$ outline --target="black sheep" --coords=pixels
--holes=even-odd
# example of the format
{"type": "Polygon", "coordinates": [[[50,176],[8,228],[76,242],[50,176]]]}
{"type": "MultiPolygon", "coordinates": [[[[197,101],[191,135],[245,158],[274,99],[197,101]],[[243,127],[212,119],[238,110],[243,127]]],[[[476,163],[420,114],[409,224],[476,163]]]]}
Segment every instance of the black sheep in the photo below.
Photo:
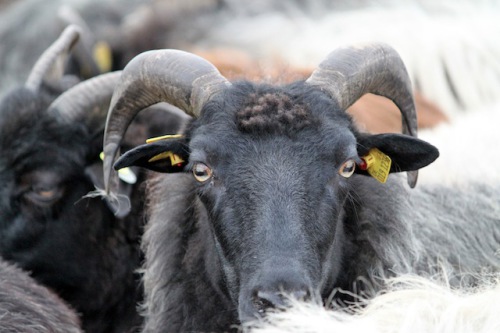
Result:
{"type": "MultiPolygon", "coordinates": [[[[140,266],[141,256],[139,245],[143,225],[142,210],[143,198],[142,173],[137,175],[137,181],[131,185],[121,181],[122,198],[132,204],[130,213],[124,211],[116,217],[108,203],[97,198],[85,197],[89,192],[102,185],[102,138],[107,109],[114,86],[120,76],[120,72],[109,73],[78,83],[78,78],[63,75],[65,60],[79,36],[77,27],[69,26],[61,36],[39,59],[25,85],[12,90],[0,103],[0,256],[6,260],[14,263],[31,274],[37,281],[49,287],[70,304],[81,315],[83,329],[88,332],[125,332],[141,324],[136,308],[142,294],[136,269],[140,266]]],[[[131,142],[154,134],[154,128],[168,121],[172,127],[179,126],[181,118],[173,113],[159,114],[152,109],[145,118],[157,120],[153,127],[143,121],[135,122],[131,142]]]]}
{"type": "Polygon", "coordinates": [[[466,274],[499,269],[498,242],[500,238],[499,217],[491,209],[500,196],[500,189],[486,187],[470,192],[444,187],[408,189],[397,174],[387,178],[389,173],[408,171],[408,185],[415,187],[418,169],[434,161],[440,155],[435,147],[416,138],[416,117],[410,81],[399,55],[386,44],[347,47],[332,52],[306,80],[283,86],[271,86],[244,82],[230,83],[208,62],[191,54],[173,50],[159,50],[141,54],[127,65],[114,93],[108,117],[104,145],[104,173],[109,197],[114,195],[116,174],[111,170],[123,134],[130,122],[141,109],[159,101],[169,102],[196,117],[182,135],[155,140],[126,152],[113,167],[140,166],[170,175],[157,175],[149,185],[148,223],[143,242],[146,258],[144,269],[146,332],[224,332],[262,316],[269,310],[286,306],[288,296],[328,303],[332,299],[347,301],[354,294],[381,287],[385,277],[404,273],[433,274],[443,268],[449,273],[450,283],[474,283],[474,278],[466,274]],[[370,92],[390,98],[401,110],[404,134],[371,135],[358,131],[345,110],[361,96],[370,92]]]}

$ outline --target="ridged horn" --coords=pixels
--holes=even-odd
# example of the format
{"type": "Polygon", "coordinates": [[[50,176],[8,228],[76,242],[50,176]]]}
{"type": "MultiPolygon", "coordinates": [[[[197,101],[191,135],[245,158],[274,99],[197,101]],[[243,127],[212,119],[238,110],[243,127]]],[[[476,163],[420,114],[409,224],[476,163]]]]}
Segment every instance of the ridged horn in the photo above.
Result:
{"type": "Polygon", "coordinates": [[[124,69],[120,82],[115,89],[108,114],[104,138],[104,178],[106,186],[105,190],[108,195],[114,190],[109,188],[114,186],[116,175],[113,170],[112,166],[119,151],[119,146],[124,134],[132,120],[142,109],[160,102],[165,102],[175,106],[194,117],[198,117],[205,103],[218,93],[231,85],[211,63],[196,55],[178,50],[155,50],[142,53],[131,60],[124,69]]]}
{"type": "Polygon", "coordinates": [[[60,121],[68,123],[81,122],[86,123],[89,128],[102,128],[106,120],[108,110],[113,92],[121,76],[121,71],[120,71],[100,75],[82,82],[69,89],[62,94],[55,100],[51,104],[48,111],[54,113],[60,121]]]}
{"type": "MultiPolygon", "coordinates": [[[[345,110],[366,93],[371,93],[385,97],[393,101],[402,114],[403,133],[415,137],[417,136],[417,119],[411,82],[405,66],[400,56],[391,46],[381,43],[340,48],[330,53],[327,57],[311,75],[306,81],[307,84],[317,87],[328,94],[337,104],[340,109],[345,110]]],[[[409,171],[408,176],[408,184],[413,188],[416,184],[418,171],[409,171]]]]}
{"type": "Polygon", "coordinates": [[[80,35],[80,29],[75,25],[70,25],[62,32],[58,39],[45,50],[35,64],[29,75],[25,85],[27,88],[33,91],[38,91],[38,90],[44,81],[57,83],[63,77],[66,61],[72,48],[78,40],[80,35]]]}

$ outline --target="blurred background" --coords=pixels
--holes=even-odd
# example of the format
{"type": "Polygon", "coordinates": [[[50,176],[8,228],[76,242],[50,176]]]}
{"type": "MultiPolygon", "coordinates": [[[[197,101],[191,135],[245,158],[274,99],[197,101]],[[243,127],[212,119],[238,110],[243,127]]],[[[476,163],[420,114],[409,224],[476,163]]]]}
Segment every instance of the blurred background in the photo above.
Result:
{"type": "MultiPolygon", "coordinates": [[[[421,134],[437,145],[446,146],[451,139],[456,150],[450,150],[451,157],[470,153],[470,159],[477,158],[477,149],[463,149],[472,140],[478,140],[474,147],[500,141],[496,124],[500,124],[499,108],[500,102],[500,2],[493,0],[276,0],[107,0],[56,0],[48,2],[43,0],[0,0],[0,96],[24,81],[37,58],[69,23],[76,23],[86,28],[85,43],[100,65],[99,72],[120,69],[133,57],[144,50],[163,48],[175,48],[197,53],[212,62],[228,78],[284,83],[307,77],[319,62],[334,48],[347,44],[380,41],[388,43],[397,49],[406,64],[414,85],[420,128],[426,131],[421,134]],[[465,127],[457,134],[433,137],[432,129],[439,128],[443,131],[452,124],[465,127]]],[[[367,95],[351,107],[350,111],[362,129],[374,133],[400,130],[400,115],[391,102],[372,95],[367,95]]],[[[96,71],[83,68],[76,68],[83,77],[95,75],[96,71]]]]}

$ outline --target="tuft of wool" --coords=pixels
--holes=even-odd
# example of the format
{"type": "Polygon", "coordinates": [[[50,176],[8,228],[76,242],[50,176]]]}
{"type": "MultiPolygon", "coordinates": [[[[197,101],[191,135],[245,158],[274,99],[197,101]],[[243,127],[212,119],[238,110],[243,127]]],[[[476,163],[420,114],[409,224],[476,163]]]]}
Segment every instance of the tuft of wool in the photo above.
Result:
{"type": "Polygon", "coordinates": [[[500,331],[500,319],[497,312],[500,307],[500,276],[485,276],[481,285],[473,289],[452,289],[445,283],[439,281],[408,275],[395,278],[388,281],[388,290],[369,300],[361,300],[367,305],[340,310],[330,310],[316,304],[293,301],[293,306],[287,311],[271,313],[263,320],[257,321],[244,327],[243,331],[255,333],[323,333],[336,332],[369,333],[408,333],[415,332],[438,333],[492,333],[500,331]]]}

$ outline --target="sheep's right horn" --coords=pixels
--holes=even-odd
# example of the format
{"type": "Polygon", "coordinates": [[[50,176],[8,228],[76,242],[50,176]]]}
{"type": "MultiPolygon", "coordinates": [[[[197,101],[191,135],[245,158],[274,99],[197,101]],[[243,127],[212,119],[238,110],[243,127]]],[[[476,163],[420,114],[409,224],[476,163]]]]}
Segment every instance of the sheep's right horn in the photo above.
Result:
{"type": "Polygon", "coordinates": [[[58,82],[63,77],[66,61],[71,50],[80,37],[80,29],[75,25],[70,25],[65,29],[57,40],[46,50],[42,54],[35,64],[29,75],[25,85],[27,88],[33,91],[38,91],[38,90],[44,81],[51,82],[58,82]]]}
{"type": "Polygon", "coordinates": [[[200,57],[193,54],[177,50],[156,50],[142,53],[131,60],[123,70],[121,80],[115,89],[108,114],[104,138],[104,178],[106,186],[106,194],[110,194],[110,186],[114,186],[113,176],[115,175],[112,166],[118,153],[121,140],[133,118],[143,109],[160,102],[166,102],[175,106],[192,116],[198,117],[204,105],[214,96],[231,85],[212,64],[200,57]]]}

